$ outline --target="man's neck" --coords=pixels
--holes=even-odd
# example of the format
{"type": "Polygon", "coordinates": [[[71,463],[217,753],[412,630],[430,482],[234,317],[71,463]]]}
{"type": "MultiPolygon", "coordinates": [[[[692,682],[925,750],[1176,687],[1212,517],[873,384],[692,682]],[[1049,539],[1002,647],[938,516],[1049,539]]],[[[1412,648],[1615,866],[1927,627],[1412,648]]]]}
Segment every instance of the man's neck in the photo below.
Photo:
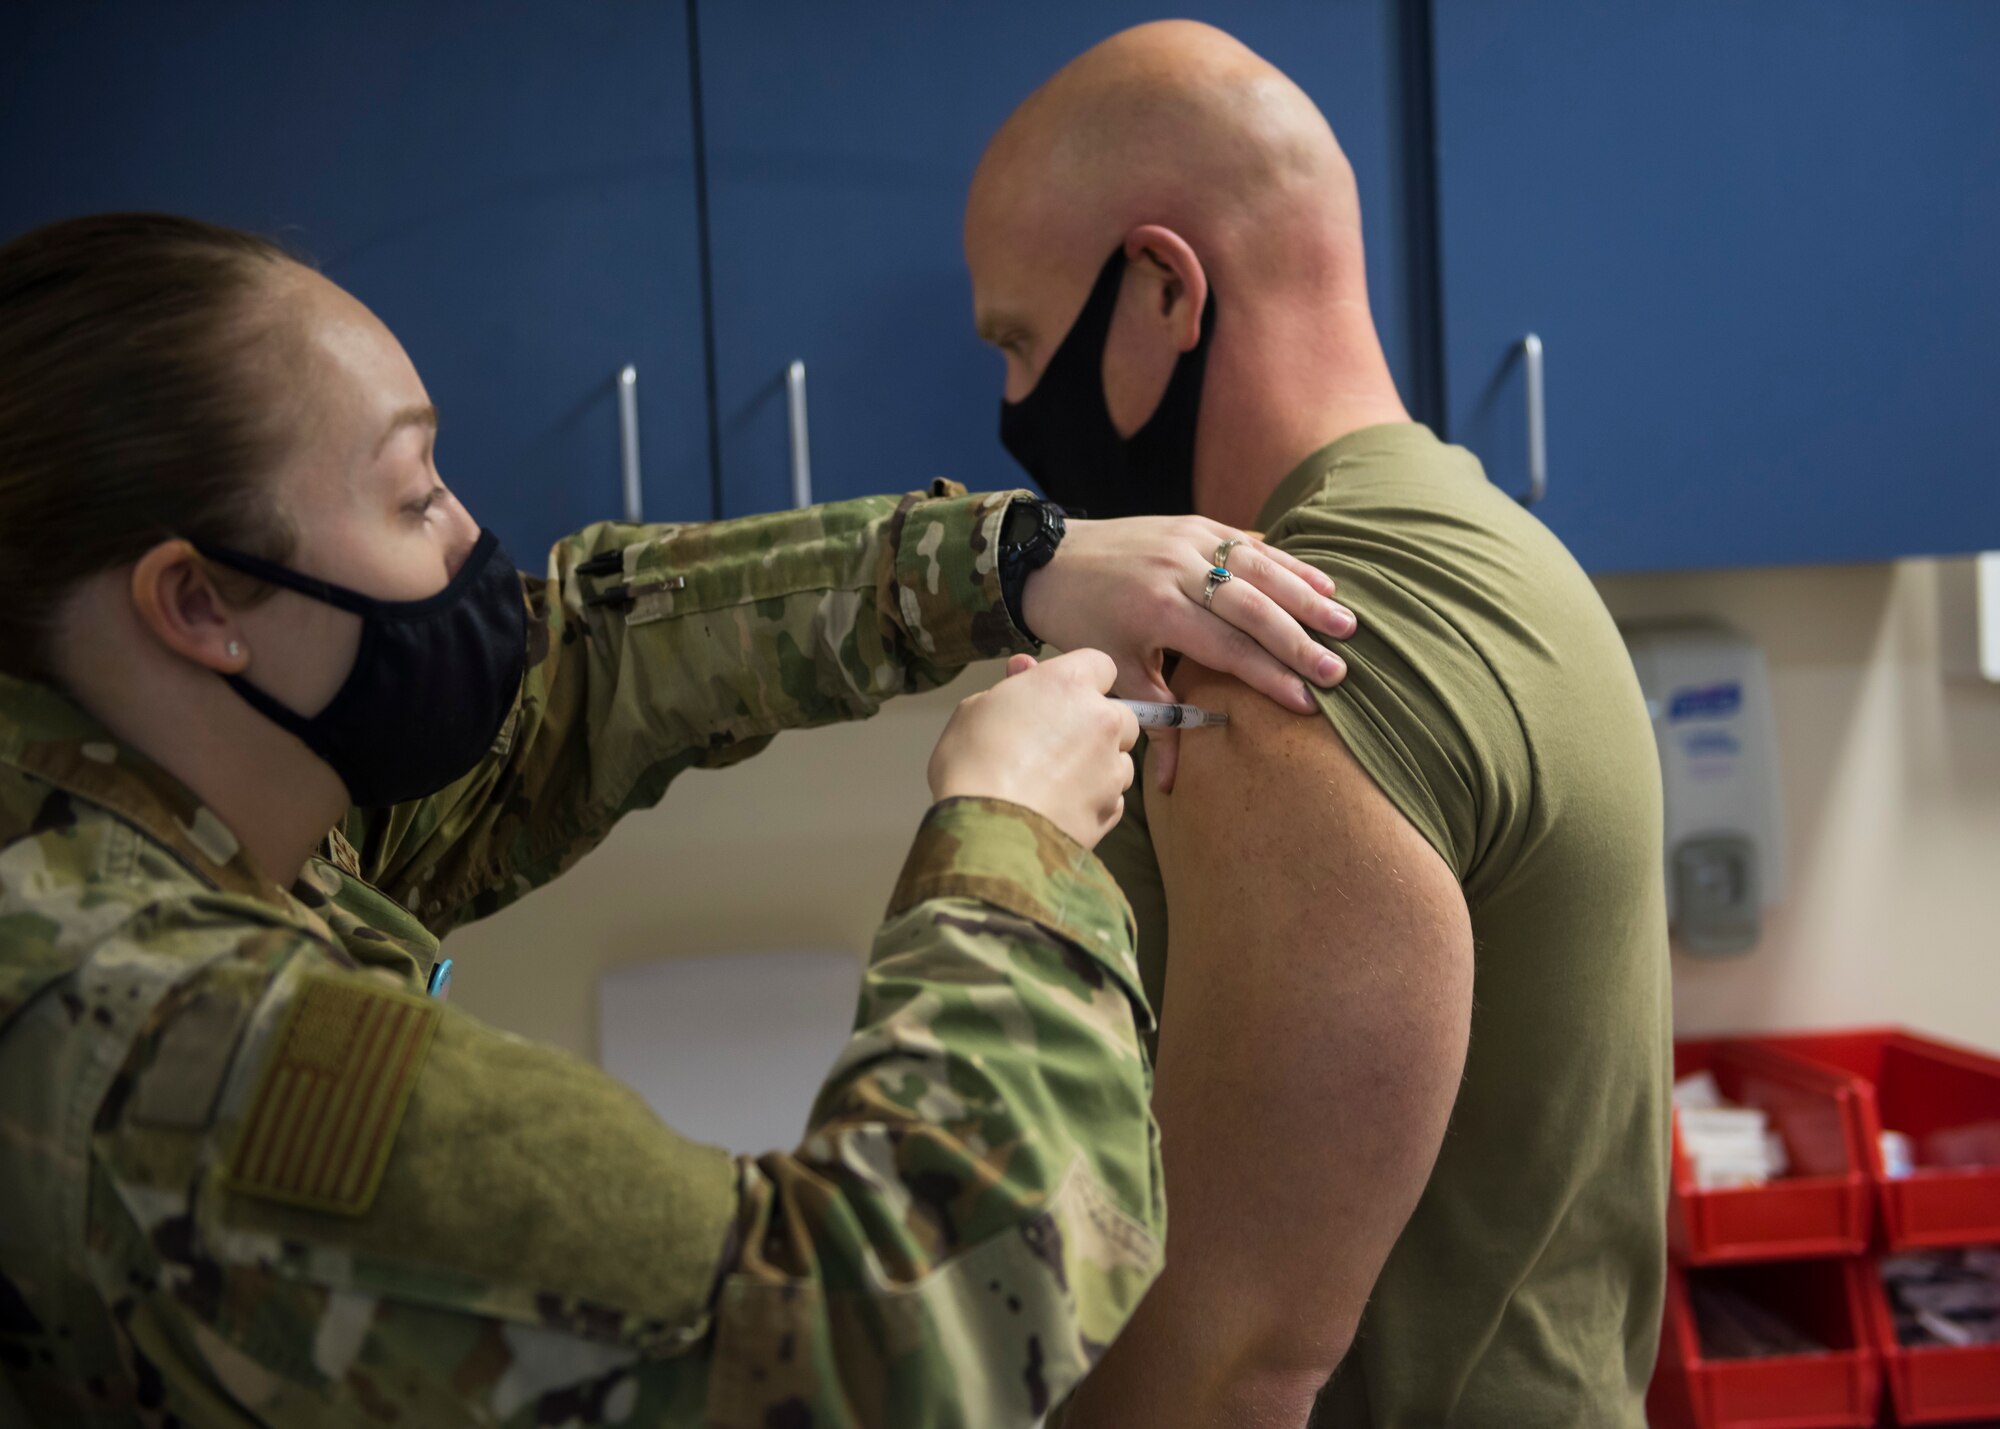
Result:
{"type": "Polygon", "coordinates": [[[1312,333],[1290,334],[1278,331],[1247,335],[1246,350],[1232,354],[1233,379],[1204,392],[1194,488],[1196,511],[1223,524],[1249,528],[1285,478],[1313,453],[1351,433],[1370,426],[1409,421],[1365,308],[1332,315],[1325,325],[1312,333]]]}

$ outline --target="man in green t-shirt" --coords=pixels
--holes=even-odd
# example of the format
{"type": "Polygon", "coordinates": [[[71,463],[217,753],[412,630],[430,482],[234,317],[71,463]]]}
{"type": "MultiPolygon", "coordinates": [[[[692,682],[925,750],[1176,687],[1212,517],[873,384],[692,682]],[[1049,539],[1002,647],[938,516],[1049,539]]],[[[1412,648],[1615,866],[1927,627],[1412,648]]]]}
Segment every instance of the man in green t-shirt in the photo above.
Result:
{"type": "MultiPolygon", "coordinates": [[[[1251,527],[1332,577],[1361,622],[1340,688],[1318,695],[1323,718],[1285,715],[1215,672],[1183,665],[1174,691],[1233,720],[1154,750],[1126,826],[1104,851],[1138,912],[1150,988],[1162,1010],[1157,1085],[1171,1216],[1166,1275],[1068,1407],[1068,1426],[1316,1423],[1327,1426],[1640,1426],[1662,1296],[1670,1043],[1658,769],[1643,704],[1616,629],[1585,576],[1554,537],[1486,480],[1476,459],[1408,421],[1368,313],[1354,178],[1322,116],[1284,76],[1219,31],[1177,21],[1125,32],[1079,58],[1026,101],[996,137],[972,186],[965,237],[981,331],[1008,356],[1002,438],[1056,500],[1099,516],[1184,512],[1251,527]]],[[[1250,583],[1194,571],[1189,598],[1256,603],[1250,583]]],[[[1268,558],[1251,543],[1217,554],[1237,574],[1268,558]]]]}

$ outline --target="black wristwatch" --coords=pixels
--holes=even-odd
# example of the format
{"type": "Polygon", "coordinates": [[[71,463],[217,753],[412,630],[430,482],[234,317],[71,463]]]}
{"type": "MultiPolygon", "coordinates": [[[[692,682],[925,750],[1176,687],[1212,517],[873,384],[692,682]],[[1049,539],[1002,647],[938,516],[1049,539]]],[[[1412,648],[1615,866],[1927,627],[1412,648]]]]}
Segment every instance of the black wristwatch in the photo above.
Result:
{"type": "Polygon", "coordinates": [[[1004,600],[1013,623],[1027,638],[1038,641],[1023,619],[1022,604],[1027,577],[1051,560],[1067,529],[1063,509],[1047,500],[1023,498],[1014,501],[1003,519],[998,554],[998,566],[1004,600]]]}

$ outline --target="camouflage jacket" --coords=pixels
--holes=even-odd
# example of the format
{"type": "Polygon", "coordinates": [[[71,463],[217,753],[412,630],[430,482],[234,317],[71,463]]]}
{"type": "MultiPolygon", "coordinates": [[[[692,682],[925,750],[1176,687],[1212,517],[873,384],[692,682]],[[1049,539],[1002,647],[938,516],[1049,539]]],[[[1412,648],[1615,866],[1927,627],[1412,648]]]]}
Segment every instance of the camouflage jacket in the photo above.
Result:
{"type": "Polygon", "coordinates": [[[525,580],[534,649],[518,706],[485,763],[441,795],[394,809],[352,812],[290,890],[259,878],[226,828],[182,787],[48,688],[0,678],[0,1422],[72,1425],[1026,1424],[1066,1391],[1128,1317],[1159,1268],[1164,1212],[1129,909],[1097,860],[1027,809],[979,800],[946,801],[926,814],[871,955],[854,1031],[795,1151],[742,1159],[683,1140],[594,1066],[480,1024],[421,993],[442,933],[554,877],[684,768],[733,762],[784,729],[868,715],[889,695],[938,683],[964,662],[1023,646],[1000,597],[992,556],[1007,497],[933,492],[687,527],[596,526],[555,547],[546,581],[525,580]]]}

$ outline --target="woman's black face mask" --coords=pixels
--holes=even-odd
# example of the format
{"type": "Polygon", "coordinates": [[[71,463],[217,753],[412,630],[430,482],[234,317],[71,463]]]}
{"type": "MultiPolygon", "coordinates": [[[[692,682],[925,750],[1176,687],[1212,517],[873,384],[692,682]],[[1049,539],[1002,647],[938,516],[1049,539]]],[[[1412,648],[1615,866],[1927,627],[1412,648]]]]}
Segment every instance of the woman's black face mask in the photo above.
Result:
{"type": "Polygon", "coordinates": [[[1197,344],[1179,357],[1155,412],[1130,438],[1120,438],[1109,414],[1102,374],[1103,358],[1126,264],[1122,246],[1108,259],[1071,329],[1051,357],[1032,391],[1018,403],[1002,402],[999,438],[1050,500],[1078,514],[1102,519],[1145,514],[1185,514],[1193,511],[1192,470],[1206,358],[1212,340],[1216,310],[1215,292],[1210,288],[1197,344]]]}
{"type": "Polygon", "coordinates": [[[526,614],[520,577],[491,531],[485,531],[447,587],[431,597],[412,601],[383,601],[239,552],[197,541],[197,550],[212,560],[361,617],[362,631],[354,665],[330,703],[315,715],[303,717],[239,675],[224,678],[257,711],[300,739],[341,777],[355,806],[386,806],[433,794],[473,769],[491,747],[513,706],[526,668],[526,614]]]}

